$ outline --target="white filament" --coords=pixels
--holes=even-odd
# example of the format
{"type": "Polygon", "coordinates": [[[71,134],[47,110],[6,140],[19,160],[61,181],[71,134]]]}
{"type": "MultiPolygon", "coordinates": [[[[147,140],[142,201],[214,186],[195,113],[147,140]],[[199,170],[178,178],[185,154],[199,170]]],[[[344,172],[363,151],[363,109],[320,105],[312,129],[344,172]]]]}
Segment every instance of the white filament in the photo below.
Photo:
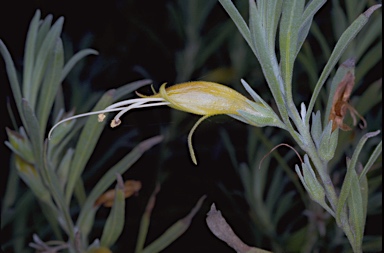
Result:
{"type": "Polygon", "coordinates": [[[112,127],[117,126],[120,122],[120,117],[127,112],[132,109],[137,108],[152,107],[156,106],[169,105],[170,103],[165,101],[163,98],[138,98],[134,99],[126,100],[119,102],[113,104],[107,107],[103,110],[85,113],[73,116],[62,120],[55,124],[50,130],[48,134],[48,138],[50,141],[53,130],[59,125],[63,123],[77,118],[84,117],[92,115],[99,114],[99,121],[103,121],[104,117],[102,115],[106,113],[111,112],[119,111],[112,121],[111,125],[112,127]]]}

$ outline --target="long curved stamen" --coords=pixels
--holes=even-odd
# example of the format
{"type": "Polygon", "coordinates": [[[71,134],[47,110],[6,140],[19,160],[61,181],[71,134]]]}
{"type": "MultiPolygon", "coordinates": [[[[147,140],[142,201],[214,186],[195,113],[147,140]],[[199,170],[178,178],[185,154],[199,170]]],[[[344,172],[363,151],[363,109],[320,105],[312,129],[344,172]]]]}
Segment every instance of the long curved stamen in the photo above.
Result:
{"type": "Polygon", "coordinates": [[[105,108],[105,110],[114,108],[118,108],[118,107],[122,108],[128,105],[132,104],[136,104],[136,103],[144,101],[144,103],[149,102],[164,101],[164,99],[162,98],[134,98],[136,99],[131,99],[118,102],[111,105],[105,108]]]}
{"type": "Polygon", "coordinates": [[[137,108],[149,107],[165,105],[169,105],[170,103],[165,101],[163,98],[139,98],[135,99],[127,100],[113,104],[102,110],[98,111],[90,112],[77,115],[64,119],[56,123],[50,130],[48,134],[48,138],[50,141],[53,130],[59,125],[65,122],[75,119],[88,116],[95,115],[99,115],[98,119],[99,123],[103,121],[105,117],[105,113],[120,111],[114,118],[111,123],[111,127],[114,127],[120,124],[121,122],[119,118],[125,113],[132,109],[137,108]]]}
{"type": "MultiPolygon", "coordinates": [[[[77,115],[64,119],[56,123],[50,130],[48,134],[48,140],[52,139],[51,138],[52,133],[55,128],[61,124],[66,122],[72,120],[83,117],[99,114],[99,115],[101,114],[103,115],[104,113],[116,111],[120,111],[122,109],[120,108],[115,108],[113,109],[105,110],[90,112],[77,115]]],[[[99,122],[101,119],[101,122],[103,118],[99,117],[99,122]]]]}
{"type": "MultiPolygon", "coordinates": [[[[130,105],[130,106],[125,107],[121,108],[121,111],[115,116],[110,125],[113,128],[121,124],[121,122],[120,117],[127,112],[132,109],[137,108],[151,107],[155,106],[168,105],[171,103],[167,102],[161,102],[149,104],[144,104],[148,102],[149,101],[141,101],[130,105]]],[[[161,100],[157,100],[160,101],[164,101],[163,99],[161,100]]]]}

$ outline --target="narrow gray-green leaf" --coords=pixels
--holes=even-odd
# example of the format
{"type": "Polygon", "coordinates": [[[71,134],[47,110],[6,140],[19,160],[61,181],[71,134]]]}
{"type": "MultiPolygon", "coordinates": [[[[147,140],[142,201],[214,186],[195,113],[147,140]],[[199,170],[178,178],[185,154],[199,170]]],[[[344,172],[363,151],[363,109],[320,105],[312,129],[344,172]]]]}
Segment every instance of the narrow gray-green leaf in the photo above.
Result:
{"type": "MultiPolygon", "coordinates": [[[[88,161],[93,152],[96,145],[98,141],[106,122],[98,122],[97,116],[90,116],[87,120],[85,125],[82,130],[77,143],[75,150],[75,154],[72,163],[71,170],[66,189],[65,195],[66,203],[70,202],[75,184],[83,172],[88,161]]],[[[94,107],[93,111],[98,111],[103,109],[112,103],[115,90],[109,90],[104,95],[94,107]]]]}
{"type": "Polygon", "coordinates": [[[300,26],[298,34],[298,38],[297,49],[296,55],[297,55],[308,34],[310,28],[313,21],[313,17],[324,4],[325,4],[326,0],[311,0],[307,5],[301,17],[300,26]]]}
{"type": "Polygon", "coordinates": [[[45,178],[44,176],[45,183],[49,189],[49,191],[57,206],[60,211],[59,214],[63,221],[61,224],[68,235],[70,243],[74,243],[75,235],[75,231],[73,222],[69,212],[69,205],[65,204],[64,192],[60,187],[60,182],[57,175],[52,167],[52,165],[49,160],[47,156],[48,140],[46,140],[44,144],[43,157],[43,161],[44,163],[42,169],[43,174],[44,172],[45,178]]]}
{"type": "Polygon", "coordinates": [[[352,20],[356,18],[361,12],[367,4],[369,1],[354,0],[350,0],[346,2],[345,1],[345,6],[348,19],[348,20],[352,20]]]}
{"type": "Polygon", "coordinates": [[[78,52],[70,58],[70,59],[65,65],[62,72],[61,81],[63,81],[68,74],[72,69],[80,60],[89,55],[98,55],[98,53],[96,50],[90,49],[85,49],[78,52]]]}
{"type": "Polygon", "coordinates": [[[351,177],[351,189],[350,194],[347,201],[348,205],[348,209],[349,219],[350,226],[353,232],[354,239],[353,244],[353,248],[358,251],[354,252],[361,252],[361,247],[363,236],[364,227],[365,221],[363,201],[362,197],[361,192],[359,181],[355,170],[352,170],[351,177]]]}
{"type": "Polygon", "coordinates": [[[315,112],[317,113],[313,113],[312,117],[311,132],[312,139],[313,139],[317,149],[318,148],[320,144],[322,132],[321,114],[320,111],[315,112]]]}
{"type": "Polygon", "coordinates": [[[161,251],[171,244],[173,242],[183,234],[189,227],[193,218],[200,208],[206,196],[205,195],[200,198],[196,204],[187,216],[182,219],[179,220],[166,230],[162,235],[149,245],[145,247],[142,253],[156,253],[161,251]]]}
{"type": "Polygon", "coordinates": [[[262,26],[261,21],[262,17],[259,14],[258,10],[254,1],[249,0],[249,13],[250,17],[249,21],[251,37],[253,45],[255,49],[254,53],[258,59],[270,90],[275,100],[278,107],[280,113],[285,123],[289,122],[288,117],[288,113],[283,96],[284,91],[285,93],[284,83],[281,76],[280,71],[280,67],[278,63],[275,51],[271,51],[267,44],[267,35],[264,27],[262,26]]]}
{"type": "MultiPolygon", "coordinates": [[[[29,101],[31,100],[30,98],[31,90],[33,89],[32,85],[32,80],[33,72],[35,64],[35,60],[36,40],[39,26],[40,16],[41,15],[40,10],[37,10],[30,24],[27,35],[25,46],[24,60],[23,79],[22,91],[25,98],[29,101]]],[[[34,107],[32,103],[32,109],[34,107]]]]}
{"type": "Polygon", "coordinates": [[[316,100],[320,91],[329,75],[347,47],[367,22],[374,11],[382,6],[378,4],[373,6],[366,11],[357,18],[344,32],[336,44],[331,56],[323,70],[319,79],[317,83],[309,104],[307,113],[306,122],[308,123],[311,114],[316,100]]]}
{"type": "Polygon", "coordinates": [[[235,24],[245,40],[253,51],[254,51],[254,47],[253,46],[250,32],[248,27],[246,23],[241,15],[231,0],[219,0],[220,3],[226,11],[232,20],[235,24]]]}
{"type": "Polygon", "coordinates": [[[46,17],[39,26],[39,28],[36,40],[35,52],[34,53],[36,58],[39,51],[38,49],[40,48],[50,29],[52,24],[53,17],[54,16],[50,14],[46,16],[46,17]]]}
{"type": "Polygon", "coordinates": [[[52,50],[51,54],[52,59],[49,66],[48,65],[43,82],[40,89],[39,98],[37,102],[37,114],[39,119],[40,127],[41,133],[40,131],[41,136],[44,136],[47,124],[48,118],[50,114],[57,91],[61,82],[60,83],[61,74],[64,62],[64,55],[62,41],[58,39],[55,46],[52,50]]]}
{"type": "Polygon", "coordinates": [[[318,79],[317,68],[318,61],[317,63],[311,49],[311,47],[309,43],[304,43],[303,46],[303,51],[302,51],[297,55],[297,59],[301,64],[301,65],[305,70],[306,71],[309,78],[309,83],[311,88],[314,89],[316,83],[318,79]]]}
{"type": "Polygon", "coordinates": [[[23,109],[22,108],[22,97],[19,80],[18,79],[16,69],[14,65],[14,63],[10,54],[7,48],[1,39],[0,40],[0,52],[2,55],[5,62],[6,71],[7,73],[10,84],[17,108],[23,124],[26,122],[23,114],[22,113],[23,109]]]}
{"type": "Polygon", "coordinates": [[[362,227],[365,228],[365,224],[366,222],[368,205],[369,193],[368,180],[366,176],[364,175],[362,178],[360,175],[359,180],[359,184],[361,192],[362,201],[363,213],[363,222],[362,227]]]}
{"type": "Polygon", "coordinates": [[[109,248],[115,243],[120,236],[122,232],[124,227],[125,213],[125,204],[124,189],[121,189],[118,185],[115,188],[115,195],[114,202],[109,215],[103,228],[102,235],[100,241],[100,245],[109,248]]]}
{"type": "Polygon", "coordinates": [[[35,160],[37,164],[37,169],[42,170],[43,168],[43,138],[40,133],[40,129],[38,121],[35,114],[33,110],[30,106],[27,100],[23,99],[22,100],[22,107],[23,111],[22,112],[25,117],[25,121],[26,121],[24,126],[27,132],[31,142],[34,155],[35,155],[35,160]]]}
{"type": "Polygon", "coordinates": [[[19,204],[20,198],[19,183],[20,179],[18,175],[18,173],[15,167],[15,155],[11,154],[9,162],[10,167],[9,174],[7,178],[5,189],[2,200],[1,215],[1,229],[3,229],[7,223],[8,224],[14,217],[14,207],[19,204]]]}
{"type": "Polygon", "coordinates": [[[324,59],[329,59],[331,55],[331,49],[329,45],[328,39],[325,36],[320,29],[320,28],[316,22],[313,22],[310,30],[311,30],[312,35],[316,38],[318,43],[319,43],[321,49],[322,55],[324,59]]]}
{"type": "Polygon", "coordinates": [[[260,15],[259,14],[255,1],[251,0],[249,0],[249,27],[251,43],[251,48],[253,51],[261,64],[263,63],[261,59],[260,58],[260,54],[263,50],[268,51],[269,48],[266,45],[266,35],[262,25],[262,16],[260,15]]]}
{"type": "Polygon", "coordinates": [[[356,110],[362,115],[369,113],[372,108],[378,104],[382,102],[382,78],[380,78],[380,79],[376,81],[369,85],[369,86],[357,100],[354,104],[356,110]]]}
{"type": "Polygon", "coordinates": [[[270,0],[266,2],[267,6],[267,12],[266,16],[267,20],[266,24],[267,28],[266,28],[268,35],[267,44],[269,45],[270,51],[276,50],[275,49],[275,47],[277,28],[280,19],[282,8],[284,1],[282,0],[270,0]]]}
{"type": "Polygon", "coordinates": [[[356,75],[355,82],[358,84],[362,82],[360,82],[366,75],[366,74],[382,60],[382,41],[381,41],[371,48],[363,55],[358,64],[358,66],[356,70],[356,75]]]}
{"type": "Polygon", "coordinates": [[[301,22],[301,18],[304,6],[305,1],[299,0],[292,0],[290,1],[284,1],[280,26],[279,38],[280,58],[281,74],[284,82],[285,90],[287,95],[292,92],[292,82],[293,68],[294,64],[297,54],[298,40],[298,36],[301,22]]]}
{"type": "Polygon", "coordinates": [[[147,236],[150,223],[150,218],[154,207],[156,202],[156,196],[157,194],[160,190],[160,185],[157,185],[155,189],[149,198],[140,222],[140,226],[138,234],[138,237],[136,242],[135,253],[141,253],[144,247],[145,241],[147,236]]]}
{"type": "Polygon", "coordinates": [[[32,108],[35,108],[37,98],[39,90],[41,86],[41,82],[43,79],[49,60],[50,52],[54,47],[61,33],[62,28],[64,20],[62,17],[57,20],[48,33],[43,42],[40,48],[35,50],[39,50],[35,60],[35,64],[33,70],[33,75],[30,83],[31,87],[30,92],[24,95],[29,97],[27,97],[30,104],[32,108]]]}
{"type": "Polygon", "coordinates": [[[366,175],[371,167],[381,154],[382,152],[382,142],[381,140],[379,144],[378,144],[373,152],[370,157],[368,161],[364,167],[363,170],[359,176],[359,180],[362,181],[366,176],[366,175]]]}
{"type": "Polygon", "coordinates": [[[333,0],[332,3],[332,10],[331,14],[333,29],[333,33],[335,38],[337,38],[341,36],[347,27],[348,25],[348,21],[346,16],[341,6],[340,5],[340,1],[338,0],[333,0]]]}
{"type": "Polygon", "coordinates": [[[356,55],[357,61],[362,56],[367,49],[371,46],[373,42],[379,38],[382,34],[382,17],[381,15],[377,17],[373,17],[372,22],[369,23],[369,27],[365,30],[367,30],[364,34],[364,36],[360,36],[363,34],[358,35],[359,42],[356,49],[356,55]]]}
{"type": "Polygon", "coordinates": [[[338,224],[341,220],[340,219],[343,212],[344,206],[345,205],[350,193],[352,184],[353,173],[356,173],[355,169],[358,159],[358,157],[365,143],[368,139],[373,137],[379,134],[380,130],[375,132],[371,132],[366,134],[362,137],[357,145],[355,150],[350,161],[347,166],[347,172],[344,179],[339,198],[337,205],[336,215],[336,219],[338,222],[338,224]]]}
{"type": "Polygon", "coordinates": [[[61,114],[65,112],[65,108],[64,95],[63,90],[61,86],[59,86],[57,93],[55,97],[54,105],[52,109],[52,124],[54,124],[58,122],[59,118],[59,114],[61,114]]]}
{"type": "Polygon", "coordinates": [[[67,150],[59,164],[57,170],[56,169],[57,176],[59,180],[61,188],[64,191],[68,176],[70,169],[71,162],[73,157],[74,150],[70,148],[70,149],[67,150]]]}

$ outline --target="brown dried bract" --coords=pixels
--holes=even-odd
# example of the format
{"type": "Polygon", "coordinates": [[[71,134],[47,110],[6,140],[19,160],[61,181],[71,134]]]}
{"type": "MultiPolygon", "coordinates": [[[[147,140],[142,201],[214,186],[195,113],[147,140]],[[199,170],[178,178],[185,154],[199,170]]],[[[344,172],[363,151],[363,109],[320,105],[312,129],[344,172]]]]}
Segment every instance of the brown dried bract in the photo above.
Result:
{"type": "Polygon", "coordinates": [[[354,107],[349,104],[349,99],[351,95],[354,84],[355,78],[351,72],[347,72],[342,81],[339,83],[334,96],[332,106],[330,113],[329,120],[333,120],[332,129],[333,132],[337,127],[344,131],[348,131],[352,129],[343,122],[347,112],[348,110],[353,120],[354,127],[357,123],[356,116],[358,116],[363,123],[360,127],[365,129],[366,125],[366,120],[360,115],[354,107]]]}
{"type": "MultiPolygon", "coordinates": [[[[106,192],[99,197],[95,202],[94,206],[104,205],[106,207],[112,207],[114,201],[115,195],[115,189],[111,189],[106,192]]],[[[127,198],[133,195],[138,193],[138,192],[141,188],[141,183],[140,181],[130,180],[126,180],[124,184],[124,194],[125,198],[127,198]]]]}

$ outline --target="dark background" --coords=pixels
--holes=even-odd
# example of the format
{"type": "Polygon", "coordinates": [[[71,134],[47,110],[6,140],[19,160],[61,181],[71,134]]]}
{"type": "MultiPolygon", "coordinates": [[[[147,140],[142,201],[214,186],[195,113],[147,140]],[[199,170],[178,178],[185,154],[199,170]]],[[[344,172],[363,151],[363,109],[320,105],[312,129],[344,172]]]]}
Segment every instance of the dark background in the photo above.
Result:
{"type": "MultiPolygon", "coordinates": [[[[212,235],[205,225],[205,215],[214,201],[229,223],[234,225],[235,232],[247,243],[252,243],[249,219],[246,214],[248,207],[246,202],[239,193],[243,191],[240,180],[232,165],[219,134],[220,129],[227,129],[235,146],[240,160],[245,159],[246,126],[227,117],[221,116],[207,120],[199,127],[194,136],[195,151],[200,165],[194,166],[189,158],[186,140],[189,130],[198,117],[186,115],[172,139],[151,149],[124,175],[126,179],[134,179],[142,181],[143,187],[138,196],[127,200],[127,212],[126,227],[119,241],[119,252],[130,252],[134,248],[141,214],[148,198],[157,183],[161,183],[161,188],[152,217],[147,239],[147,243],[155,239],[177,220],[186,216],[201,195],[207,194],[207,198],[186,233],[167,248],[164,252],[209,252],[234,252],[229,247],[212,235]],[[236,208],[230,203],[226,194],[222,189],[223,185],[234,196],[236,208]]],[[[141,1],[128,0],[102,1],[42,1],[3,1],[0,5],[0,37],[8,48],[15,62],[17,69],[21,70],[25,39],[29,23],[36,9],[41,9],[43,19],[48,14],[53,14],[55,22],[60,15],[65,17],[63,34],[75,52],[85,48],[92,48],[98,51],[100,55],[87,57],[79,79],[85,83],[83,89],[90,92],[105,91],[142,78],[151,78],[156,88],[164,82],[175,83],[176,76],[175,55],[185,47],[184,40],[177,35],[175,24],[171,23],[167,7],[173,0],[141,1]]],[[[98,173],[92,175],[87,187],[91,188],[97,178],[128,152],[135,144],[152,136],[167,133],[167,129],[174,124],[170,108],[159,108],[152,110],[142,110],[130,113],[124,117],[122,125],[114,130],[106,127],[88,167],[97,166],[98,159],[112,143],[123,136],[127,140],[111,159],[101,166],[98,173]]],[[[12,99],[10,88],[4,69],[4,62],[0,60],[1,110],[1,142],[6,141],[5,126],[12,126],[5,108],[7,98],[12,99]]],[[[227,53],[222,47],[208,59],[204,67],[210,69],[229,64],[227,53]]],[[[207,21],[206,30],[230,18],[217,3],[207,21]]],[[[10,151],[1,145],[1,186],[5,188],[10,151]]],[[[318,20],[326,23],[329,4],[319,14],[318,20]]],[[[204,70],[199,69],[192,75],[191,80],[204,79],[204,70]]],[[[62,86],[71,98],[72,84],[65,81],[62,86]]],[[[100,218],[109,211],[103,208],[99,210],[100,218]]],[[[144,88],[143,93],[150,93],[150,89],[144,88]]],[[[67,100],[68,108],[73,101],[67,100]]],[[[268,250],[268,242],[264,245],[268,250]]]]}

